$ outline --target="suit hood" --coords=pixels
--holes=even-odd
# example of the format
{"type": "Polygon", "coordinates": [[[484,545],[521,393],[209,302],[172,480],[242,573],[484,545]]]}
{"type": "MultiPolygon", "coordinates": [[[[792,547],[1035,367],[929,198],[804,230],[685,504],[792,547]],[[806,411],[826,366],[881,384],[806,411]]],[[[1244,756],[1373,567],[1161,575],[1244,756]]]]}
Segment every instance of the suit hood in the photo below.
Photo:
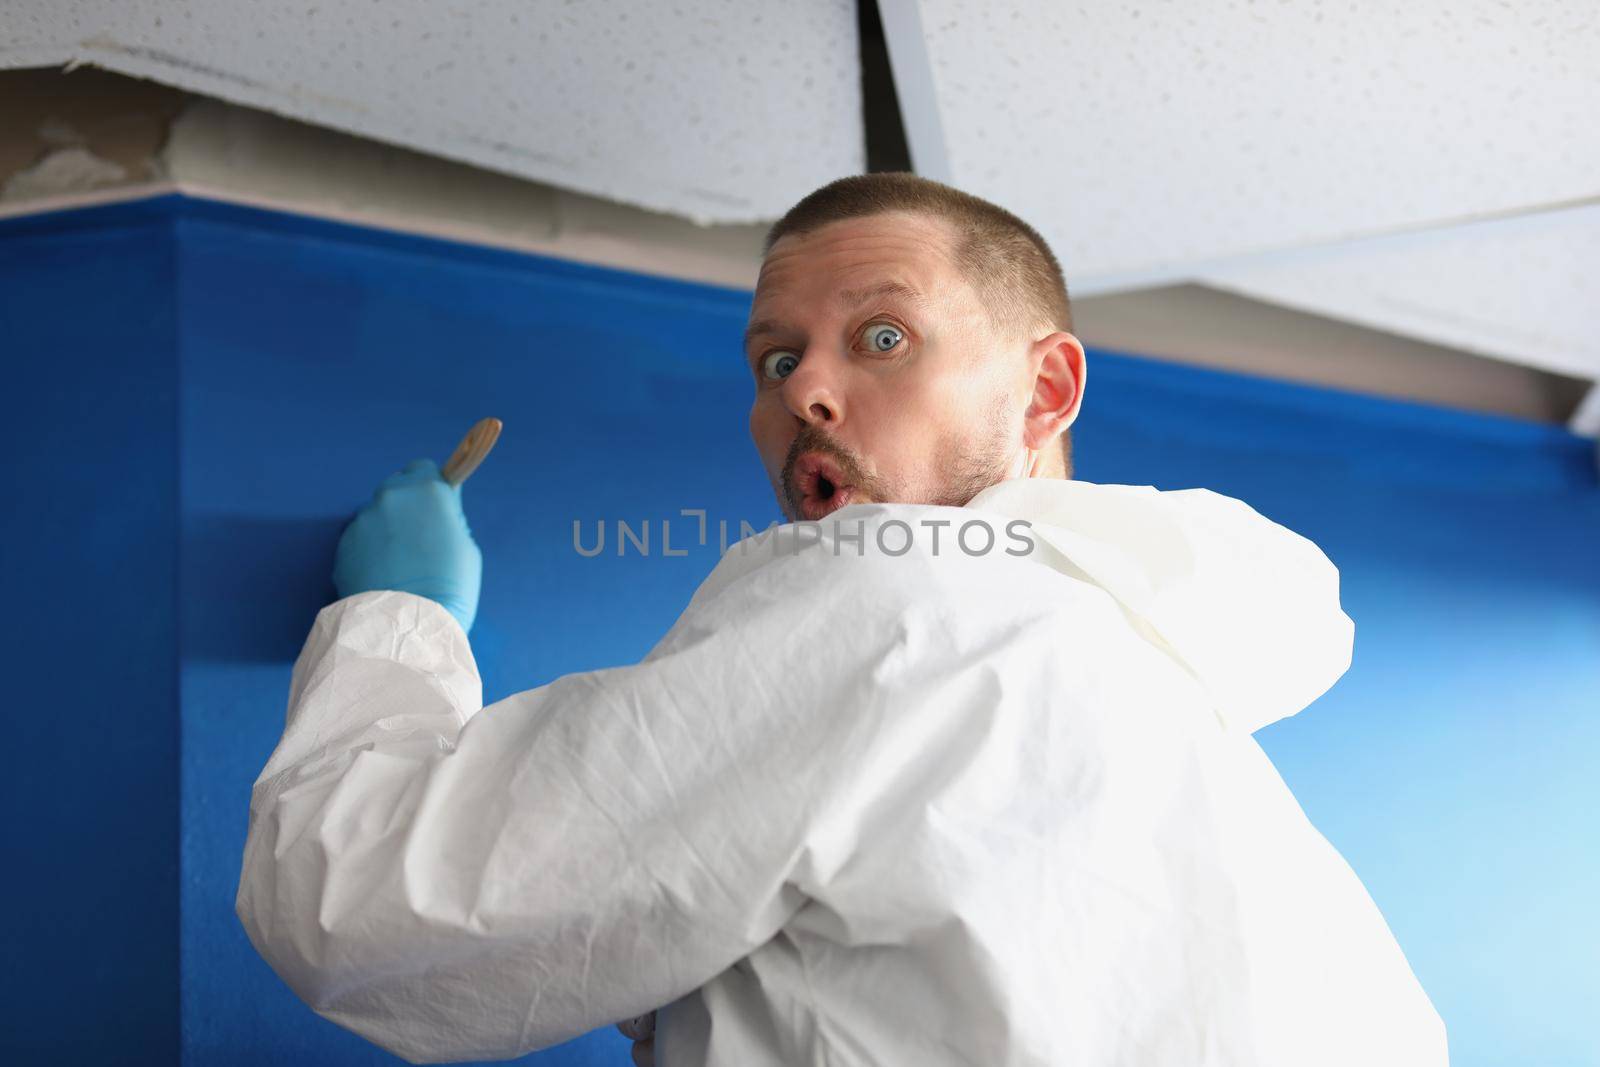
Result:
{"type": "Polygon", "coordinates": [[[1231,728],[1251,732],[1300,711],[1329,689],[1351,665],[1354,625],[1339,604],[1339,570],[1312,541],[1264,517],[1242,501],[1202,488],[1167,491],[1139,486],[1052,479],[1020,479],[1000,483],[979,493],[967,507],[1029,522],[1038,547],[1033,556],[1044,564],[1099,586],[1119,604],[1140,635],[1169,655],[1201,682],[1220,718],[1231,728]]]}

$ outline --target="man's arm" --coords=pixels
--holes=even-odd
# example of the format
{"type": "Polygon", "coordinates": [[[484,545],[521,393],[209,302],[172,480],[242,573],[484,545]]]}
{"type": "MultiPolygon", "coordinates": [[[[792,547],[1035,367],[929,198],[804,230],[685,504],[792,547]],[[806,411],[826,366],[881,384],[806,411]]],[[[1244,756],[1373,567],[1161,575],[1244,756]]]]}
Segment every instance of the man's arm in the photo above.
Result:
{"type": "Polygon", "coordinates": [[[285,734],[254,788],[237,911],[253,943],[284,980],[319,1013],[413,1062],[514,1057],[659,1007],[698,988],[770,939],[805,902],[816,827],[845,816],[835,808],[875,714],[862,686],[904,641],[890,591],[904,581],[819,549],[764,564],[754,576],[693,605],[643,663],[569,676],[479,710],[481,687],[464,631],[438,603],[406,592],[372,591],[345,598],[322,610],[295,667],[285,734]]]}

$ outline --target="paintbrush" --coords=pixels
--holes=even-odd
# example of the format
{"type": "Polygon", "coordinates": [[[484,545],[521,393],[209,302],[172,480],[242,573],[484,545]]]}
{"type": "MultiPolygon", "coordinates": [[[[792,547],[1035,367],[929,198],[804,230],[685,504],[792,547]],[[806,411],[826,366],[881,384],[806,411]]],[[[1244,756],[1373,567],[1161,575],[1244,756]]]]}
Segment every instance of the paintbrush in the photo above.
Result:
{"type": "Polygon", "coordinates": [[[442,480],[453,486],[460,485],[472,474],[494,446],[502,429],[502,421],[489,416],[480,420],[472,427],[458,445],[441,471],[442,480]]]}

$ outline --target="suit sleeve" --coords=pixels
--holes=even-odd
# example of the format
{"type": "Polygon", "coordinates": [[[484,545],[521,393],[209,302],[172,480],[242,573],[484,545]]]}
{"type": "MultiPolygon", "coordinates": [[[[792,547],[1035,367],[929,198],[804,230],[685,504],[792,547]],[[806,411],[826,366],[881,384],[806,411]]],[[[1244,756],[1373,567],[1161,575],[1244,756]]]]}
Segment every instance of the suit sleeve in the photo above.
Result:
{"type": "Polygon", "coordinates": [[[890,626],[871,639],[835,634],[818,661],[784,654],[829,605],[796,593],[816,580],[816,566],[797,559],[745,578],[739,595],[699,598],[643,663],[568,676],[481,709],[481,684],[464,631],[437,603],[404,592],[374,591],[339,600],[321,611],[294,667],[285,732],[253,789],[236,911],[255,947],[289,986],[318,1013],[412,1062],[510,1059],[655,1008],[696,989],[770,939],[805,900],[791,879],[850,737],[849,711],[860,681],[895,638],[890,626]]]}

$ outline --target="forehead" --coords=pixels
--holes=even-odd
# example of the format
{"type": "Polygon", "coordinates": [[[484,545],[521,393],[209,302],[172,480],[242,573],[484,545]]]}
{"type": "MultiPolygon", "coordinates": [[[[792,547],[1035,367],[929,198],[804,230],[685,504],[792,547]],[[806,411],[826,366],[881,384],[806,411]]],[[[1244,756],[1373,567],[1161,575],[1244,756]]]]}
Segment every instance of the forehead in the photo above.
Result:
{"type": "Polygon", "coordinates": [[[951,253],[954,235],[947,222],[919,214],[895,212],[832,222],[806,234],[788,235],[778,241],[764,259],[756,287],[751,318],[780,309],[808,308],[834,300],[844,291],[861,289],[892,281],[907,284],[930,296],[946,291],[953,277],[951,253]]]}

